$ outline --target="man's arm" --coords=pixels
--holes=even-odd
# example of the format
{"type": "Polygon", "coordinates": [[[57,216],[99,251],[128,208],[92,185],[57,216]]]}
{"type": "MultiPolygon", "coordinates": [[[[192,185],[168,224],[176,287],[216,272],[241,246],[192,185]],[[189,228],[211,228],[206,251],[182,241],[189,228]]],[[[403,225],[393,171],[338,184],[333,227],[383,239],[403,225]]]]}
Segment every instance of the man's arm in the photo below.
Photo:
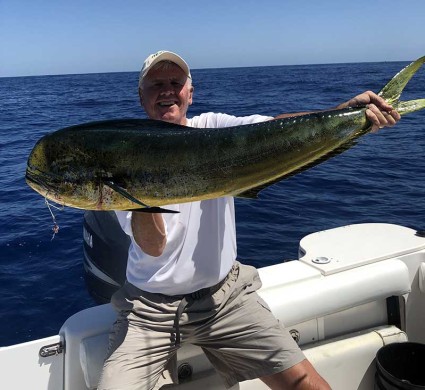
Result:
{"type": "Polygon", "coordinates": [[[162,214],[158,213],[143,213],[133,212],[132,214],[131,225],[134,239],[143,251],[145,253],[151,256],[158,257],[163,253],[167,240],[165,226],[162,214]]]}
{"type": "MultiPolygon", "coordinates": [[[[367,106],[366,115],[372,123],[372,131],[385,127],[390,127],[395,125],[400,119],[399,113],[381,97],[370,91],[367,91],[356,96],[348,101],[339,105],[334,109],[341,109],[349,107],[363,106],[367,106]]],[[[297,113],[276,115],[275,119],[279,119],[307,114],[310,112],[301,112],[297,113]]]]}

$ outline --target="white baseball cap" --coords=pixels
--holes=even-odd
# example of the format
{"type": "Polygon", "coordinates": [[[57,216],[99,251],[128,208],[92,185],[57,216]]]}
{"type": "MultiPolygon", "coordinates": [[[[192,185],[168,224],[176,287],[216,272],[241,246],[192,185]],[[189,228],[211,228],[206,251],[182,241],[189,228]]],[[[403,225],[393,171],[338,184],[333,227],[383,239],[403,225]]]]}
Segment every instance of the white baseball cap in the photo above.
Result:
{"type": "Polygon", "coordinates": [[[139,78],[139,87],[141,87],[142,81],[152,67],[159,62],[164,61],[169,61],[174,63],[180,67],[184,71],[188,78],[192,78],[191,76],[190,69],[187,63],[178,55],[172,52],[168,51],[164,51],[162,50],[148,56],[144,62],[139,78]]]}

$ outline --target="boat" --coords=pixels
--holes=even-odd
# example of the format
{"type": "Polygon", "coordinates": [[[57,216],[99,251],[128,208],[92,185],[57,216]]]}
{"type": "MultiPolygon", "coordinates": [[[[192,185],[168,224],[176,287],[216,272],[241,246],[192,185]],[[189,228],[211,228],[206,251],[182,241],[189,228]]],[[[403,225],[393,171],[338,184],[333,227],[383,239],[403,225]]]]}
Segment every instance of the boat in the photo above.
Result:
{"type": "MultiPolygon", "coordinates": [[[[384,223],[366,223],[343,226],[306,235],[299,243],[299,258],[258,269],[264,285],[259,292],[280,321],[285,324],[308,358],[334,390],[363,390],[374,389],[376,378],[376,355],[385,345],[407,345],[413,343],[425,343],[425,232],[402,226],[384,223]]],[[[1,389],[74,390],[96,389],[108,344],[108,333],[116,315],[108,302],[76,313],[66,320],[57,335],[20,344],[0,348],[1,389]]],[[[185,344],[178,352],[178,370],[180,383],[166,388],[186,390],[203,389],[224,389],[224,386],[200,348],[185,344]]],[[[92,287],[103,286],[97,291],[98,299],[107,301],[107,297],[119,284],[110,273],[106,281],[101,281],[105,270],[93,268],[95,261],[85,262],[92,287]]],[[[238,383],[233,389],[254,390],[267,389],[259,379],[238,383]]],[[[86,229],[84,233],[87,260],[96,239],[91,231],[86,229]]],[[[101,218],[113,218],[105,214],[101,218]]]]}

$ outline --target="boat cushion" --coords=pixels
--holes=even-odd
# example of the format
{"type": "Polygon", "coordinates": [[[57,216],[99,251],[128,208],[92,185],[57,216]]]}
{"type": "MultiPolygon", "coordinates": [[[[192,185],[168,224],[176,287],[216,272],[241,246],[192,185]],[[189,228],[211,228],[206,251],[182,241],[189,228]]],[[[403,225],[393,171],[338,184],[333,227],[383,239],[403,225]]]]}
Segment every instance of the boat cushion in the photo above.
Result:
{"type": "Polygon", "coordinates": [[[88,389],[96,389],[98,384],[103,367],[103,363],[106,357],[109,340],[109,333],[103,333],[97,335],[85,338],[81,340],[80,349],[80,361],[86,385],[88,389]]]}
{"type": "MultiPolygon", "coordinates": [[[[309,270],[305,279],[300,278],[299,273],[295,282],[287,281],[279,286],[273,280],[269,283],[267,277],[267,272],[259,272],[263,282],[263,287],[260,291],[260,295],[269,305],[274,314],[286,325],[292,325],[361,305],[366,303],[384,299],[393,296],[399,296],[410,292],[411,287],[408,268],[405,263],[397,259],[390,259],[380,261],[326,276],[319,273],[314,278],[309,270]]],[[[298,267],[303,266],[309,268],[309,266],[298,261],[298,267]]],[[[274,275],[279,274],[279,268],[274,268],[274,275]]],[[[284,264],[280,268],[282,272],[286,271],[290,268],[284,268],[284,264]]]]}

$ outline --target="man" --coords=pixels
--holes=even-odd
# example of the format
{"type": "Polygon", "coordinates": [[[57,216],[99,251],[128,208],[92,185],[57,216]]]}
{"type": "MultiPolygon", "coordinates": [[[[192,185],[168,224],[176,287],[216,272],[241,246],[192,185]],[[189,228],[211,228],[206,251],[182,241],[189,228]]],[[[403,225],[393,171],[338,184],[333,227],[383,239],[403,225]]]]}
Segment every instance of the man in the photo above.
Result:
{"type": "MultiPolygon", "coordinates": [[[[112,297],[112,302],[119,314],[111,334],[109,353],[98,389],[153,389],[167,368],[171,377],[175,381],[175,356],[180,344],[187,342],[201,346],[228,388],[241,381],[258,377],[273,389],[330,389],[328,385],[307,360],[288,332],[275,318],[256,292],[261,286],[257,271],[236,261],[236,239],[233,197],[223,197],[218,199],[166,206],[180,213],[172,214],[138,213],[116,212],[122,227],[131,238],[127,270],[127,284],[112,297]]],[[[182,58],[171,52],[161,51],[146,58],[140,75],[139,92],[141,103],[149,118],[192,127],[223,127],[265,121],[274,118],[258,115],[238,118],[230,115],[209,113],[187,119],[187,109],[192,103],[194,90],[188,65],[182,58]]],[[[366,92],[337,107],[368,105],[366,112],[374,130],[395,124],[401,117],[381,98],[371,92],[366,92]]],[[[295,114],[281,114],[278,118],[290,116],[295,114]]]]}

